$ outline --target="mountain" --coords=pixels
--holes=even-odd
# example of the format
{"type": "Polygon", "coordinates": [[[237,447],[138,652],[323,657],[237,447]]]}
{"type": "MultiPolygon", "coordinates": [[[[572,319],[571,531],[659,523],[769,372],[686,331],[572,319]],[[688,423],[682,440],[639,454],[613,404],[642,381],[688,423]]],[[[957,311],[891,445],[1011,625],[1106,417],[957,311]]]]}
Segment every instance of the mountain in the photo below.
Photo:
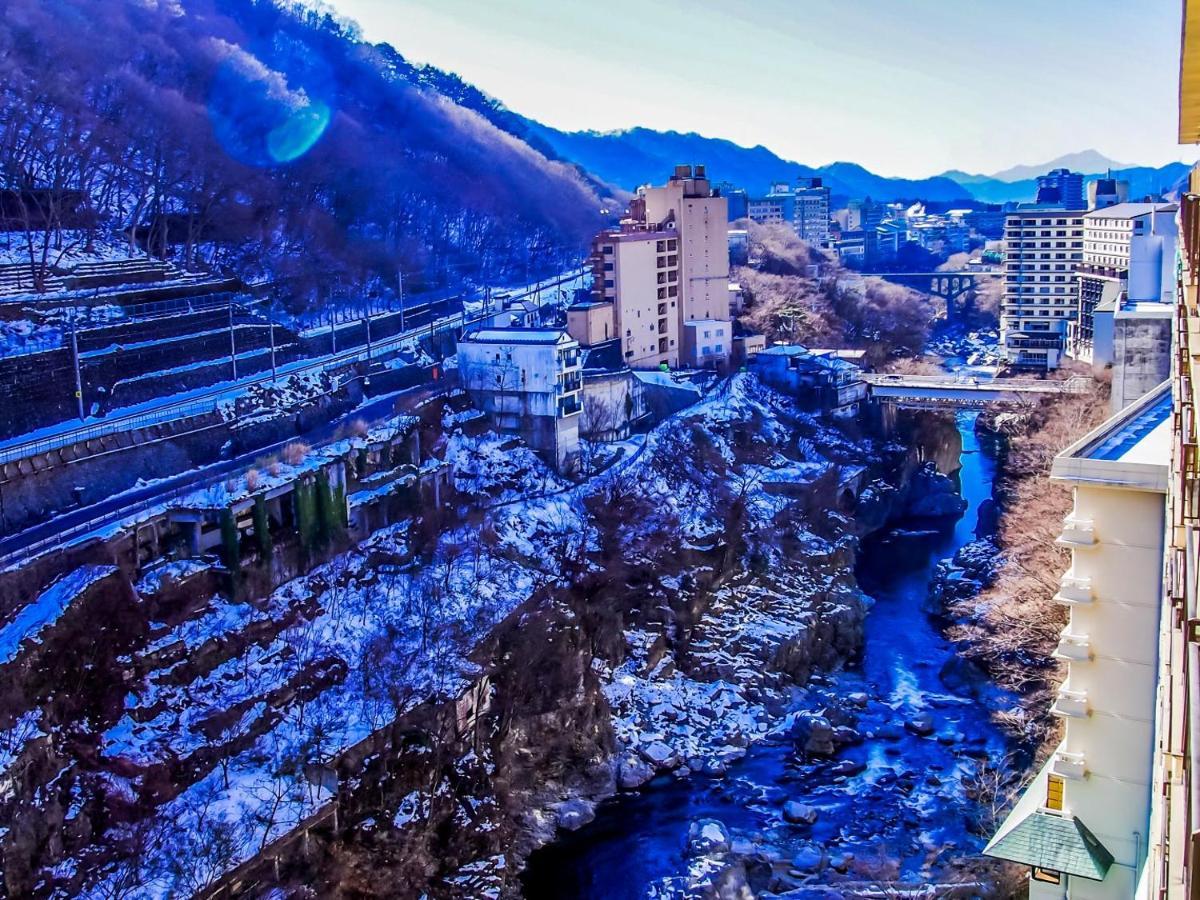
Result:
{"type": "Polygon", "coordinates": [[[66,229],[88,222],[89,238],[129,231],[152,251],[194,267],[218,266],[252,279],[287,280],[290,302],[317,302],[334,287],[394,285],[398,268],[415,290],[487,268],[489,277],[502,277],[579,253],[600,223],[606,188],[542,145],[533,146],[515,135],[525,124],[456,76],[411,64],[390,47],[365,44],[354,28],[320,9],[278,0],[7,0],[0,26],[0,102],[6,139],[0,143],[0,188],[12,202],[36,201],[50,211],[39,224],[53,244],[66,229]],[[60,211],[77,209],[82,199],[87,210],[66,224],[60,211]]]}
{"type": "MultiPolygon", "coordinates": [[[[1036,178],[1028,178],[1016,181],[1005,181],[990,177],[952,171],[942,174],[963,186],[975,200],[990,203],[1033,201],[1037,191],[1036,178]]],[[[1157,196],[1177,190],[1179,183],[1192,167],[1188,164],[1176,162],[1159,167],[1141,167],[1113,168],[1112,173],[1114,178],[1129,181],[1129,198],[1139,199],[1148,195],[1157,196]]],[[[1099,175],[1092,174],[1085,178],[1086,182],[1094,181],[1099,175]]],[[[1043,175],[1049,169],[1037,172],[1043,175]]]]}
{"type": "Polygon", "coordinates": [[[672,131],[659,131],[641,127],[609,132],[583,131],[565,132],[525,118],[524,139],[547,146],[559,157],[573,161],[602,180],[629,191],[642,184],[661,181],[677,163],[704,162],[713,181],[728,181],[754,194],[765,193],[772,181],[793,181],[799,177],[821,176],[837,200],[868,196],[881,201],[921,199],[935,201],[970,199],[970,192],[952,179],[942,177],[914,180],[878,176],[856,164],[842,161],[817,168],[784,159],[762,145],[747,148],[728,140],[672,131]]]}
{"type": "Polygon", "coordinates": [[[1103,174],[1108,170],[1131,169],[1135,166],[1117,162],[1092,149],[1064,155],[1044,163],[1035,165],[1018,165],[987,176],[997,181],[1015,182],[1033,179],[1055,168],[1064,168],[1085,174],[1103,174]]]}

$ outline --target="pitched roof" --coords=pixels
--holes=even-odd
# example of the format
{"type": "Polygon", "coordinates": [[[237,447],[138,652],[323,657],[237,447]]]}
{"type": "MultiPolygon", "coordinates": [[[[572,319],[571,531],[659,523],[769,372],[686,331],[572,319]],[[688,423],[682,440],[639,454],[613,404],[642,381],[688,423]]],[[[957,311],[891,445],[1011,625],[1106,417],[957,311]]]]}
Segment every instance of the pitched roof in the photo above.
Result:
{"type": "Polygon", "coordinates": [[[1102,882],[1114,860],[1112,855],[1077,817],[1059,815],[1039,810],[1027,816],[1010,829],[1001,832],[984,848],[984,855],[1102,882]]]}

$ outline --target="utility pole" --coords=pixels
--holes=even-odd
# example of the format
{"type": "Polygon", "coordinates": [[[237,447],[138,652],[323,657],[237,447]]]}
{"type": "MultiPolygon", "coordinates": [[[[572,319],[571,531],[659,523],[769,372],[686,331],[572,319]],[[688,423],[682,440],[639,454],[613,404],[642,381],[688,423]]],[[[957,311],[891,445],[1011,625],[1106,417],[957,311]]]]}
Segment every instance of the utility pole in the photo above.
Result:
{"type": "Polygon", "coordinates": [[[232,374],[233,381],[238,379],[236,346],[234,327],[233,296],[231,292],[227,306],[228,311],[229,333],[232,374]]]}
{"type": "Polygon", "coordinates": [[[268,314],[270,349],[270,355],[272,375],[272,382],[277,381],[276,354],[275,332],[274,334],[275,325],[274,318],[268,314]]]}
{"type": "Polygon", "coordinates": [[[368,304],[365,309],[366,313],[365,318],[365,330],[367,359],[368,365],[370,364],[372,353],[371,330],[371,317],[369,303],[368,299],[368,304]]]}
{"type": "Polygon", "coordinates": [[[403,334],[405,329],[404,320],[404,299],[403,272],[398,269],[398,285],[400,316],[400,333],[403,334]]]}
{"type": "Polygon", "coordinates": [[[70,317],[70,331],[75,387],[75,397],[77,401],[78,416],[82,422],[85,418],[79,357],[76,328],[77,308],[72,305],[70,317]]]}

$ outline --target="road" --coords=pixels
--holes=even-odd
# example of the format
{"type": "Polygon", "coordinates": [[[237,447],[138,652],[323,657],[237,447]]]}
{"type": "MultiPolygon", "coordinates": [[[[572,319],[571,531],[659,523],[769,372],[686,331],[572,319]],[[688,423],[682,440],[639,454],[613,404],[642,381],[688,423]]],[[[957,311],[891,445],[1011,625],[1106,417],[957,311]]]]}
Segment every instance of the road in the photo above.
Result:
{"type": "Polygon", "coordinates": [[[300,439],[315,447],[333,443],[340,428],[357,419],[364,419],[370,424],[383,420],[396,413],[412,412],[421,402],[449,390],[445,382],[419,384],[401,391],[370,399],[343,415],[306,432],[294,435],[270,445],[253,449],[234,457],[136,488],[95,504],[70,511],[19,533],[0,538],[0,566],[23,554],[62,543],[80,534],[104,528],[132,515],[223,479],[231,473],[247,468],[260,458],[282,450],[285,445],[300,439]]]}

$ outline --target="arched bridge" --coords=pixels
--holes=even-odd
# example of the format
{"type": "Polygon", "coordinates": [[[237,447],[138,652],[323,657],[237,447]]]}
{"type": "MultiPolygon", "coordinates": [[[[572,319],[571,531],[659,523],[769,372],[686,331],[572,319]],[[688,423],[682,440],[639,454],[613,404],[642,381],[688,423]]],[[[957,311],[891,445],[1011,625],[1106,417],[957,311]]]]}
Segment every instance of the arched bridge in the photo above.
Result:
{"type": "Polygon", "coordinates": [[[871,396],[883,402],[908,407],[942,407],[975,408],[998,402],[1013,402],[1049,394],[1086,393],[1092,390],[1093,381],[1085,376],[1078,376],[1062,381],[1021,378],[991,378],[960,375],[913,376],[888,374],[863,374],[871,396]]]}
{"type": "Polygon", "coordinates": [[[878,277],[887,281],[940,297],[947,302],[947,320],[953,320],[966,311],[970,295],[975,289],[977,280],[1003,277],[1003,272],[998,270],[963,270],[957,271],[913,272],[878,273],[878,277]]]}

